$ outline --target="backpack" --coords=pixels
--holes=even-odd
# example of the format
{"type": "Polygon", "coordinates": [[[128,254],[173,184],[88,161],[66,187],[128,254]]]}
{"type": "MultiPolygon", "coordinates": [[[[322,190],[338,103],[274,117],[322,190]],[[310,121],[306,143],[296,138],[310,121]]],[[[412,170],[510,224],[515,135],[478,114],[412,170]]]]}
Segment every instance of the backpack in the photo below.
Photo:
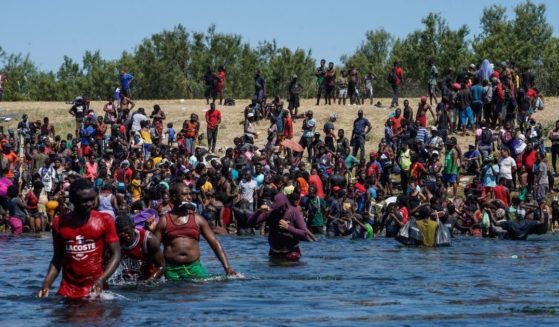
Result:
{"type": "Polygon", "coordinates": [[[391,84],[395,84],[397,82],[398,78],[395,68],[392,68],[389,73],[388,76],[388,82],[391,84]]]}
{"type": "Polygon", "coordinates": [[[481,138],[481,143],[485,145],[491,145],[493,140],[493,138],[492,131],[488,128],[484,128],[482,129],[481,138]]]}
{"type": "Polygon", "coordinates": [[[498,84],[495,86],[494,93],[494,100],[504,101],[505,99],[505,93],[502,84],[498,84]]]}
{"type": "Polygon", "coordinates": [[[334,128],[333,124],[330,122],[328,122],[324,124],[323,128],[323,132],[327,135],[328,135],[329,131],[334,128]]]}

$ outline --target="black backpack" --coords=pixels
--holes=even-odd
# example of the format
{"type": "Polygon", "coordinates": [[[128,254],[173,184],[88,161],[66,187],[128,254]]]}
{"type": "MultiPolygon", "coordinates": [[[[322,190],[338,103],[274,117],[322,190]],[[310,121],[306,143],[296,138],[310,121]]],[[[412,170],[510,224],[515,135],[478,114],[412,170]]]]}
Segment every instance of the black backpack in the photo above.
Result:
{"type": "Polygon", "coordinates": [[[484,128],[482,129],[481,138],[481,143],[485,145],[491,145],[493,140],[493,138],[492,131],[488,128],[484,128]]]}
{"type": "Polygon", "coordinates": [[[388,81],[390,84],[394,84],[396,83],[398,78],[395,68],[392,68],[389,73],[388,76],[388,81]]]}

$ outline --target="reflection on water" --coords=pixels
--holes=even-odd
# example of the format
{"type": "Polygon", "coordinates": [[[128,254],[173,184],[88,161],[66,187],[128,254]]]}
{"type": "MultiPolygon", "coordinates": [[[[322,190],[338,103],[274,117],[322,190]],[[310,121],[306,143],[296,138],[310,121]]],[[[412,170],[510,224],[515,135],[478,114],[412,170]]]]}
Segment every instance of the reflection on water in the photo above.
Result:
{"type": "MultiPolygon", "coordinates": [[[[223,325],[238,326],[289,325],[433,325],[462,324],[525,325],[556,324],[559,320],[559,239],[552,234],[521,242],[458,238],[450,248],[430,249],[402,247],[392,240],[355,241],[344,239],[323,239],[319,242],[302,244],[303,259],[299,264],[279,264],[268,259],[266,238],[221,238],[235,270],[244,274],[242,278],[229,279],[221,276],[198,282],[164,282],[148,285],[124,283],[112,287],[105,300],[69,302],[54,296],[45,300],[35,299],[33,295],[40,285],[49,262],[52,248],[50,237],[27,236],[16,238],[0,235],[0,263],[3,287],[0,293],[0,309],[3,325],[51,325],[61,323],[96,325],[165,325],[174,323],[182,325],[223,325]]],[[[224,272],[207,244],[202,242],[202,261],[208,271],[216,275],[224,272]]]]}

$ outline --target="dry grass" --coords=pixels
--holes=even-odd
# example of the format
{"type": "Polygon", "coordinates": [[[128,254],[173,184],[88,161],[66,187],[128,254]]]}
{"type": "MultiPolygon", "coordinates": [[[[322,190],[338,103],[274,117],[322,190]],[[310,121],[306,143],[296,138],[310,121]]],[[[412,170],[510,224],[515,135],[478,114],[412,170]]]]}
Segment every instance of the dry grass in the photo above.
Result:
{"type": "MultiPolygon", "coordinates": [[[[336,112],[338,118],[335,124],[336,128],[342,128],[346,131],[346,135],[351,132],[353,120],[357,117],[357,111],[360,107],[365,111],[365,115],[371,122],[373,126],[371,137],[367,140],[366,147],[368,151],[376,148],[378,143],[383,136],[383,125],[390,112],[388,108],[378,108],[370,105],[354,106],[323,105],[315,106],[315,100],[310,99],[301,101],[300,113],[311,108],[314,112],[314,116],[318,123],[317,131],[322,132],[322,127],[331,113],[336,112]]],[[[0,102],[0,115],[15,114],[17,119],[3,123],[5,128],[15,128],[22,114],[27,113],[32,121],[48,117],[55,127],[57,134],[62,135],[74,132],[74,119],[68,113],[70,105],[60,102],[0,102]]],[[[135,108],[144,107],[149,115],[154,104],[159,104],[167,115],[167,122],[173,122],[176,130],[180,129],[184,120],[188,118],[191,113],[196,113],[203,119],[204,111],[208,109],[205,100],[138,100],[135,108]]],[[[236,106],[228,107],[221,107],[223,121],[219,131],[218,140],[218,148],[223,146],[227,147],[232,145],[234,137],[242,135],[243,129],[241,124],[243,117],[242,113],[245,106],[249,104],[249,100],[238,100],[236,106]]],[[[559,98],[546,98],[546,109],[537,113],[533,116],[545,126],[550,126],[559,116],[557,109],[559,105],[559,98]]],[[[266,141],[266,130],[269,126],[267,122],[259,122],[256,127],[261,136],[256,141],[257,146],[263,146],[266,141]]],[[[295,138],[297,141],[301,134],[302,120],[298,119],[294,124],[295,138]]],[[[95,110],[97,114],[101,114],[104,102],[96,101],[91,103],[91,107],[95,110]]],[[[465,145],[473,140],[472,136],[457,137],[460,144],[465,145]]],[[[390,99],[376,99],[386,106],[390,103],[390,99]]],[[[417,99],[410,99],[411,104],[415,103],[417,99]]],[[[205,131],[205,123],[202,123],[202,131],[205,131]]]]}

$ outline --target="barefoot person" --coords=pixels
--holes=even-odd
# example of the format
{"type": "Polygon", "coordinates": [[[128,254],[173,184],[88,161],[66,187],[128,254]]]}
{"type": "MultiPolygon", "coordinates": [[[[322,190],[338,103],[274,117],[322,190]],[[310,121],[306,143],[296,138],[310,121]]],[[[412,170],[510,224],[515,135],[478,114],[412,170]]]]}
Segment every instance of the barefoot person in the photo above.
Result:
{"type": "Polygon", "coordinates": [[[71,184],[69,191],[69,198],[75,210],[64,215],[55,217],[52,224],[53,242],[53,256],[49,266],[47,274],[40,289],[36,295],[41,298],[48,296],[50,287],[58,275],[61,269],[63,275],[58,294],[71,299],[80,299],[91,295],[99,296],[106,280],[112,275],[119,263],[121,256],[119,241],[113,220],[110,215],[93,210],[96,203],[97,195],[91,182],[86,179],[78,179],[71,184]],[[108,246],[109,259],[103,264],[104,249],[108,246]]]}
{"type": "Polygon", "coordinates": [[[269,233],[268,240],[270,248],[269,252],[269,256],[273,258],[284,259],[290,261],[298,261],[301,256],[301,252],[299,248],[299,241],[315,241],[316,239],[312,233],[308,230],[304,220],[302,212],[297,208],[290,205],[287,197],[284,193],[279,193],[274,196],[271,208],[263,206],[250,217],[248,223],[257,225],[266,222],[269,227],[269,233]]]}
{"type": "Polygon", "coordinates": [[[166,263],[165,278],[172,280],[205,278],[210,277],[200,262],[200,249],[199,245],[200,235],[203,235],[222,264],[226,275],[236,275],[235,271],[231,268],[224,250],[205,219],[194,211],[194,203],[193,205],[189,187],[181,183],[177,183],[171,187],[170,194],[173,204],[173,210],[161,218],[155,230],[155,235],[164,244],[164,255],[166,263]]]}
{"type": "Polygon", "coordinates": [[[123,261],[128,260],[127,270],[123,272],[123,277],[135,280],[140,280],[151,281],[159,278],[164,274],[165,263],[163,254],[160,247],[160,242],[150,231],[143,229],[135,229],[131,216],[126,214],[118,216],[115,222],[122,249],[123,257],[123,261]]]}

